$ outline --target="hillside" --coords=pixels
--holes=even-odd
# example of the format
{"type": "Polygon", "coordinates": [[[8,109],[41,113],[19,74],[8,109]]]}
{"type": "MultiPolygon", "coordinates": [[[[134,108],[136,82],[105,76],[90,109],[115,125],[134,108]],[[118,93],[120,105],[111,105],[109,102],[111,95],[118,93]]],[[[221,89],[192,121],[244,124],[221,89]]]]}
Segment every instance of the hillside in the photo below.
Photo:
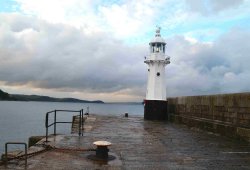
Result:
{"type": "Polygon", "coordinates": [[[11,101],[9,100],[22,101],[40,101],[57,102],[66,102],[83,103],[104,103],[103,101],[99,100],[92,101],[76,99],[77,98],[56,98],[47,96],[31,95],[13,94],[9,94],[5,92],[3,92],[0,88],[0,100],[4,100],[11,101]]]}
{"type": "Polygon", "coordinates": [[[14,98],[9,95],[9,94],[5,92],[0,89],[0,100],[16,100],[14,98]]]}

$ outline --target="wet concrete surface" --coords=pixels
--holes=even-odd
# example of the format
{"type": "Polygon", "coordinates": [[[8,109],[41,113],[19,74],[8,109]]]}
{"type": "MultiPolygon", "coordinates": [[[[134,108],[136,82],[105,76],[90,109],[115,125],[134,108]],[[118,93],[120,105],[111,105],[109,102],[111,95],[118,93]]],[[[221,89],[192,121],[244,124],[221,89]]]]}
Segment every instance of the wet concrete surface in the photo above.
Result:
{"type": "MultiPolygon", "coordinates": [[[[82,136],[72,135],[63,135],[51,136],[49,139],[49,145],[59,149],[53,149],[36,155],[28,159],[28,165],[27,169],[63,169],[67,170],[72,169],[162,169],[250,169],[250,147],[249,143],[238,141],[232,141],[231,139],[201,131],[190,129],[183,125],[174,124],[166,122],[148,121],[143,120],[143,117],[116,117],[91,115],[85,122],[85,130],[82,136]],[[87,158],[90,155],[96,153],[90,150],[95,148],[92,142],[101,140],[108,141],[113,144],[109,147],[110,151],[109,154],[117,158],[111,161],[94,161],[87,158]]],[[[24,169],[23,160],[15,164],[10,164],[6,167],[0,165],[0,169],[24,169]]]]}

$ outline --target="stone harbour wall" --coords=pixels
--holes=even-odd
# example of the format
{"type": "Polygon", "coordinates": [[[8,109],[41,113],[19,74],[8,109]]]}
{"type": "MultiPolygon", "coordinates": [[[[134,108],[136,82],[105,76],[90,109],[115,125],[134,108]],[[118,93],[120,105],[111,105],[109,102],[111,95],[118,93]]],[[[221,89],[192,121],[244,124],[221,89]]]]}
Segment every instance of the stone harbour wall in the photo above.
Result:
{"type": "Polygon", "coordinates": [[[204,96],[190,96],[182,97],[168,98],[168,114],[170,115],[169,119],[174,122],[181,123],[185,124],[192,127],[197,127],[209,131],[232,137],[236,137],[250,141],[250,93],[236,93],[234,94],[206,95],[204,96]]]}

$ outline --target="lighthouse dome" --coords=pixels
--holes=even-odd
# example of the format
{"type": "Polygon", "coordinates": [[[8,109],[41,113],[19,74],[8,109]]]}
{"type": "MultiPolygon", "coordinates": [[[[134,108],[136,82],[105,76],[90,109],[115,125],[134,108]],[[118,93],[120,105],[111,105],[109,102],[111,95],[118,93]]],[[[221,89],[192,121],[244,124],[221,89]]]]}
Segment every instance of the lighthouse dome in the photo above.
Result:
{"type": "Polygon", "coordinates": [[[159,43],[166,44],[165,40],[161,37],[156,37],[152,38],[149,44],[155,43],[159,43]]]}
{"type": "Polygon", "coordinates": [[[155,37],[152,38],[149,44],[159,43],[164,44],[166,44],[164,39],[161,37],[160,32],[160,28],[159,26],[156,30],[156,32],[155,37]]]}

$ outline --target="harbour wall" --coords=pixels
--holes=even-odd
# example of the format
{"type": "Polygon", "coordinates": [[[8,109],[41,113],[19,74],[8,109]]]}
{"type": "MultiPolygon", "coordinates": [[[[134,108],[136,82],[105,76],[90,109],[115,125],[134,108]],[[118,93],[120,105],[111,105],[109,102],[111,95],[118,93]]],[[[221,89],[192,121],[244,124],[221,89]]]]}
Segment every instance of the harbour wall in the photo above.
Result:
{"type": "Polygon", "coordinates": [[[168,98],[168,110],[169,120],[176,123],[186,124],[186,125],[204,130],[215,133],[235,138],[246,140],[250,142],[250,93],[236,93],[234,94],[206,95],[204,96],[190,96],[182,97],[168,98]]]}

